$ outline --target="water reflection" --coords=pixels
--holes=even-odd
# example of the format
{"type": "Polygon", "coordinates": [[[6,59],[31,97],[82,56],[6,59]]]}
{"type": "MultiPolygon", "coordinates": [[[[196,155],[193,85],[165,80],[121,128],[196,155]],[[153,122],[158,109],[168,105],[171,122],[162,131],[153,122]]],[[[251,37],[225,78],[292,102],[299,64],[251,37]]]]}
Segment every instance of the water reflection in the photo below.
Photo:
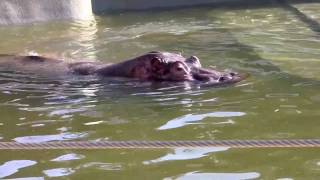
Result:
{"type": "Polygon", "coordinates": [[[46,178],[42,177],[22,177],[24,178],[20,178],[6,179],[7,180],[43,180],[46,178]]]}
{"type": "Polygon", "coordinates": [[[80,139],[85,137],[89,135],[88,134],[84,132],[78,133],[74,133],[66,132],[68,133],[64,133],[52,135],[41,135],[31,136],[17,137],[13,139],[15,141],[21,143],[39,143],[55,141],[72,140],[80,139]]]}
{"type": "Polygon", "coordinates": [[[215,179],[220,180],[243,180],[256,179],[260,177],[261,176],[260,174],[256,172],[240,173],[209,173],[193,172],[189,172],[185,174],[177,177],[171,178],[173,177],[166,178],[163,180],[174,180],[172,179],[179,180],[192,180],[196,179],[207,180],[211,180],[215,179]]]}
{"type": "Polygon", "coordinates": [[[145,161],[144,160],[143,164],[150,164],[168,161],[181,160],[188,160],[201,158],[206,156],[210,153],[225,151],[229,149],[228,147],[215,147],[213,148],[176,148],[173,153],[170,153],[164,156],[157,159],[145,161]]]}
{"type": "Polygon", "coordinates": [[[97,162],[89,162],[84,164],[83,164],[77,167],[76,169],[89,168],[98,169],[106,171],[118,171],[123,169],[123,165],[119,163],[113,163],[97,162]]]}
{"type": "Polygon", "coordinates": [[[70,153],[71,154],[66,154],[53,159],[50,161],[61,162],[68,161],[77,160],[85,158],[85,156],[80,154],[70,153]]]}
{"type": "MultiPolygon", "coordinates": [[[[185,125],[195,124],[196,122],[204,120],[205,118],[212,117],[224,118],[233,117],[237,117],[246,115],[246,113],[242,112],[211,112],[213,113],[200,114],[196,115],[192,114],[188,114],[181,117],[176,118],[167,122],[166,124],[161,126],[156,129],[161,130],[165,130],[177,128],[187,126],[185,125]]],[[[231,121],[228,119],[222,122],[221,121],[216,124],[233,123],[233,121],[231,121]]]]}
{"type": "Polygon", "coordinates": [[[59,58],[67,58],[91,60],[96,60],[96,54],[95,39],[97,39],[96,34],[98,30],[97,23],[94,19],[86,21],[76,21],[68,23],[66,22],[55,22],[48,24],[45,23],[36,25],[37,29],[32,26],[9,26],[0,28],[0,32],[2,35],[2,41],[7,42],[4,44],[0,42],[0,54],[23,54],[25,55],[34,52],[43,55],[59,58]]]}
{"type": "Polygon", "coordinates": [[[71,45],[71,46],[76,47],[80,47],[76,50],[72,51],[70,51],[70,54],[65,54],[62,56],[67,57],[71,57],[77,59],[81,59],[85,58],[85,60],[97,60],[96,53],[97,52],[96,45],[97,34],[98,30],[97,23],[94,19],[90,21],[79,21],[72,23],[68,34],[75,37],[73,38],[75,39],[71,45]]]}
{"type": "Polygon", "coordinates": [[[58,177],[67,176],[72,174],[76,171],[71,168],[55,168],[57,169],[52,169],[44,170],[43,172],[46,176],[51,177],[58,177]]]}
{"type": "Polygon", "coordinates": [[[3,178],[11,175],[17,173],[20,169],[32,166],[38,163],[36,161],[26,160],[13,160],[11,161],[5,162],[4,164],[0,165],[0,178],[3,178]]]}

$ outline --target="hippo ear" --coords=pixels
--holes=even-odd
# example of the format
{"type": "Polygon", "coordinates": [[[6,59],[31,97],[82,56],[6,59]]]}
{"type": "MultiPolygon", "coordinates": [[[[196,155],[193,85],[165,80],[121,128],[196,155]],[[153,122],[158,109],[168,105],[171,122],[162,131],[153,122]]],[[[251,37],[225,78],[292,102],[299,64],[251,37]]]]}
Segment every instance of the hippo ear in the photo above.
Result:
{"type": "Polygon", "coordinates": [[[195,56],[193,56],[189,57],[189,58],[185,60],[185,62],[192,65],[193,66],[200,68],[201,66],[201,64],[199,58],[195,56]]]}

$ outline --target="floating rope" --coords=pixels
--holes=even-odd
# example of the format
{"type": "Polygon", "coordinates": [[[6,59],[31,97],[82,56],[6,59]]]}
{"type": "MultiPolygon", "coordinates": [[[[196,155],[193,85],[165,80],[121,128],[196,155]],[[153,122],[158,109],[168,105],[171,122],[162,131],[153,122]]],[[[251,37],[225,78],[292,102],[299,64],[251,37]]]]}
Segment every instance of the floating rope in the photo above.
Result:
{"type": "Polygon", "coordinates": [[[285,147],[290,148],[299,148],[320,147],[320,139],[294,139],[290,140],[283,139],[279,140],[211,140],[189,141],[63,141],[55,142],[33,143],[4,142],[0,142],[0,150],[37,150],[60,149],[148,149],[171,148],[199,148],[218,147],[241,148],[281,148],[285,147]]]}

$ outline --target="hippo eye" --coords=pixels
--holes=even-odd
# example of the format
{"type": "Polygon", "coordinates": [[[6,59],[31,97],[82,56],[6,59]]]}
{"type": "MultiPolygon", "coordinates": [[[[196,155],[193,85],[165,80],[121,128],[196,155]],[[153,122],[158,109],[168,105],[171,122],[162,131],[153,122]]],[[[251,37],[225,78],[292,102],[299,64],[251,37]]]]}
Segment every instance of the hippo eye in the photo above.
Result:
{"type": "Polygon", "coordinates": [[[176,70],[179,71],[183,71],[183,68],[179,67],[177,67],[176,70]]]}

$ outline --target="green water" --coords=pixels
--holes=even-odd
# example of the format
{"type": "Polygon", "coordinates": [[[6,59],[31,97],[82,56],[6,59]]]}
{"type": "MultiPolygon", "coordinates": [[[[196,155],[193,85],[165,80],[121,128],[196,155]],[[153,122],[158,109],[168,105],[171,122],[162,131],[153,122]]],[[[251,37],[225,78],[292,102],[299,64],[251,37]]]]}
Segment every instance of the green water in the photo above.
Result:
{"type": "MultiPolygon", "coordinates": [[[[135,82],[100,81],[93,78],[70,79],[55,81],[22,74],[11,74],[2,70],[0,74],[0,141],[35,142],[45,142],[61,140],[200,140],[243,139],[276,139],[319,138],[320,72],[320,32],[317,32],[317,24],[310,25],[290,10],[280,7],[263,7],[233,8],[197,8],[154,12],[126,13],[98,16],[95,22],[63,22],[5,27],[0,27],[0,53],[23,54],[36,53],[69,59],[90,60],[102,60],[106,62],[118,62],[154,50],[179,52],[186,56],[197,55],[205,66],[213,65],[221,69],[230,69],[250,73],[251,77],[235,86],[219,88],[197,88],[182,84],[158,85],[135,82]]],[[[272,149],[244,149],[211,148],[207,149],[114,150],[78,150],[0,151],[0,178],[18,178],[51,179],[140,179],[301,179],[317,179],[320,175],[320,160],[319,149],[276,148],[272,149]]],[[[316,21],[320,22],[320,3],[294,5],[300,10],[316,21]]]]}

